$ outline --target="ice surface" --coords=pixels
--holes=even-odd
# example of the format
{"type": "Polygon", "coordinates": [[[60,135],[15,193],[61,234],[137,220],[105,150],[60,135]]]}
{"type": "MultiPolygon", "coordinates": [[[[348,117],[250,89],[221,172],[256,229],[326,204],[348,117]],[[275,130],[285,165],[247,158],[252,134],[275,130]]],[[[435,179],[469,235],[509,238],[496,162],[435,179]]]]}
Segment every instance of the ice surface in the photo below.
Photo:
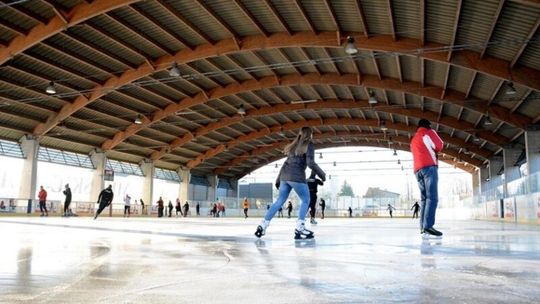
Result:
{"type": "Polygon", "coordinates": [[[0,303],[310,303],[540,303],[540,227],[480,221],[441,221],[435,226],[445,233],[443,240],[422,241],[415,219],[323,219],[315,228],[315,241],[293,241],[294,219],[274,219],[263,238],[259,241],[252,235],[260,219],[222,218],[101,218],[95,221],[89,218],[44,218],[2,217],[0,222],[1,247],[0,252],[0,303]]]}

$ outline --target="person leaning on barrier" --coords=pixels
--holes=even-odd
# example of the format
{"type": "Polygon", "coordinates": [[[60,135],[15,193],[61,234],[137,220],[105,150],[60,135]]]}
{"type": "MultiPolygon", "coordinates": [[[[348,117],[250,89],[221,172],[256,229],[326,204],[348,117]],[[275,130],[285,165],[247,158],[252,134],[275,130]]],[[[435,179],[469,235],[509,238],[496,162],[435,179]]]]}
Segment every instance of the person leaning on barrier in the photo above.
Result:
{"type": "Polygon", "coordinates": [[[99,204],[99,207],[95,215],[94,220],[98,217],[103,210],[110,205],[113,199],[114,195],[112,189],[112,185],[109,185],[108,187],[100,192],[97,203],[99,204]]]}

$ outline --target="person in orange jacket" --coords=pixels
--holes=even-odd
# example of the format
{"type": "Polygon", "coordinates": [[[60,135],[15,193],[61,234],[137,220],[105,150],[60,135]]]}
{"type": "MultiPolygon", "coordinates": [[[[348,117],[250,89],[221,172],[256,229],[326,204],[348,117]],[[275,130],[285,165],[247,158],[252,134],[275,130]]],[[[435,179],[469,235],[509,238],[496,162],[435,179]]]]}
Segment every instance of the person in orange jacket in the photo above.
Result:
{"type": "Polygon", "coordinates": [[[245,219],[248,218],[249,201],[248,200],[246,196],[243,201],[243,207],[244,211],[245,219]]]}
{"type": "Polygon", "coordinates": [[[48,216],[48,212],[46,207],[47,193],[43,186],[40,186],[40,190],[38,194],[40,211],[41,211],[41,216],[48,216]],[[44,212],[45,210],[45,214],[44,212]]]}

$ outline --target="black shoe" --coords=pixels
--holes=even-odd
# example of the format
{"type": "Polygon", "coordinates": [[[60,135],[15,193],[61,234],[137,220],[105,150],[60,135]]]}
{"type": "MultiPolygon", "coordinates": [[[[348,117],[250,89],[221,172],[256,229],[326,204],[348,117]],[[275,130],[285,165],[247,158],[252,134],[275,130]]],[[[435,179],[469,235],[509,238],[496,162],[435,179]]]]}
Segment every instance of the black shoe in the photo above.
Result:
{"type": "Polygon", "coordinates": [[[265,236],[265,230],[260,224],[257,228],[256,232],[254,234],[257,238],[261,238],[264,234],[265,236]]]}
{"type": "Polygon", "coordinates": [[[428,228],[426,228],[424,229],[424,233],[426,233],[430,235],[437,236],[442,236],[443,234],[443,233],[439,231],[432,227],[428,228]]]}

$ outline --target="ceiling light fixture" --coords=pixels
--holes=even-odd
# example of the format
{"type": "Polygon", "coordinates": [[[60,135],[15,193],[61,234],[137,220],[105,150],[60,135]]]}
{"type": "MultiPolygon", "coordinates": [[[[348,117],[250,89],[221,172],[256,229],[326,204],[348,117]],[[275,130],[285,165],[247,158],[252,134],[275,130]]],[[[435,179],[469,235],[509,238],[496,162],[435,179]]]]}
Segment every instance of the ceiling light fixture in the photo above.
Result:
{"type": "Polygon", "coordinates": [[[515,95],[517,92],[515,88],[514,87],[513,82],[509,82],[508,85],[508,87],[506,91],[506,95],[515,95]]]}
{"type": "Polygon", "coordinates": [[[485,126],[489,126],[493,125],[493,122],[491,120],[489,115],[486,115],[486,117],[484,123],[485,126]]]}
{"type": "Polygon", "coordinates": [[[320,153],[319,158],[319,159],[323,159],[323,157],[322,153],[320,153]]]}
{"type": "Polygon", "coordinates": [[[169,76],[173,77],[177,77],[181,76],[181,73],[179,68],[176,62],[174,64],[173,62],[171,69],[169,71],[169,76]]]}
{"type": "Polygon", "coordinates": [[[401,163],[400,159],[398,159],[397,164],[400,165],[401,163]]]}
{"type": "Polygon", "coordinates": [[[355,40],[352,36],[348,36],[347,39],[347,41],[345,45],[345,52],[350,55],[353,55],[358,53],[358,50],[356,46],[355,45],[355,40]]]}
{"type": "Polygon", "coordinates": [[[242,115],[242,116],[246,114],[246,112],[245,108],[243,104],[241,104],[237,110],[237,114],[242,115]]]}
{"type": "Polygon", "coordinates": [[[334,168],[336,165],[336,161],[334,161],[333,164],[334,168]]]}
{"type": "Polygon", "coordinates": [[[380,123],[380,127],[383,132],[385,132],[389,129],[386,127],[386,123],[385,120],[381,120],[380,123]]]}
{"type": "Polygon", "coordinates": [[[134,121],[135,124],[140,125],[143,123],[142,118],[142,117],[139,113],[134,121]]]}
{"type": "Polygon", "coordinates": [[[54,82],[50,81],[48,86],[47,86],[45,90],[46,92],[47,93],[53,95],[51,94],[55,94],[57,93],[54,82]]]}
{"type": "Polygon", "coordinates": [[[393,156],[397,156],[397,151],[398,150],[394,149],[393,154],[393,156]]]}
{"type": "Polygon", "coordinates": [[[377,98],[374,92],[370,90],[369,89],[369,94],[368,103],[371,104],[377,104],[378,102],[377,98]]]}

